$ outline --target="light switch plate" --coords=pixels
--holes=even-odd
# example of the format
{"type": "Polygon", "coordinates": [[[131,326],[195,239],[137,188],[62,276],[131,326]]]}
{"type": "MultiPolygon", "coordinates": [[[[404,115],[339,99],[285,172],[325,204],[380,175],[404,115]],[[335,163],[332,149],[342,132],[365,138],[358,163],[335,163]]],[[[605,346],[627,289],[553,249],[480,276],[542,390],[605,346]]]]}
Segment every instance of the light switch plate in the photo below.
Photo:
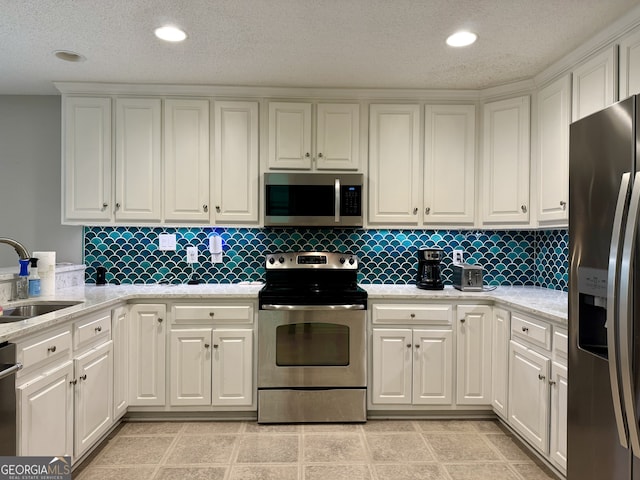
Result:
{"type": "Polygon", "coordinates": [[[158,238],[159,246],[159,250],[164,251],[176,251],[176,234],[159,234],[158,238]]]}
{"type": "Polygon", "coordinates": [[[198,254],[197,247],[193,246],[189,246],[186,248],[187,256],[187,263],[197,263],[198,261],[198,254]]]}

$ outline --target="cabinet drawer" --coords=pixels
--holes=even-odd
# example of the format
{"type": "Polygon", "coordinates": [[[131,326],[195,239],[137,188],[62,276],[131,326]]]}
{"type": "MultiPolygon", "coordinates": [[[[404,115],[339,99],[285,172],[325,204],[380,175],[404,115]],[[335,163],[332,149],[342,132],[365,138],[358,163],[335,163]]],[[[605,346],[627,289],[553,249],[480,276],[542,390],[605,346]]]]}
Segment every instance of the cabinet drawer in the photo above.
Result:
{"type": "Polygon", "coordinates": [[[434,304],[430,305],[420,304],[379,304],[372,307],[372,320],[374,324],[452,324],[453,310],[452,305],[444,305],[434,304]]]}
{"type": "Polygon", "coordinates": [[[104,339],[108,340],[110,338],[111,324],[111,311],[107,311],[89,315],[74,323],[73,327],[74,341],[74,348],[79,349],[92,344],[96,343],[100,340],[104,339]]]}
{"type": "Polygon", "coordinates": [[[28,373],[29,369],[40,367],[52,362],[61,363],[71,359],[72,345],[72,335],[69,327],[35,337],[19,344],[17,348],[17,361],[23,364],[23,369],[18,372],[18,376],[28,373]]]}
{"type": "Polygon", "coordinates": [[[173,308],[173,321],[177,324],[194,324],[207,323],[230,324],[249,324],[253,323],[253,307],[250,305],[232,305],[228,306],[218,305],[214,306],[210,305],[175,305],[173,308]]]}
{"type": "Polygon", "coordinates": [[[568,358],[568,336],[567,331],[559,329],[554,329],[553,336],[553,352],[564,358],[568,358]]]}
{"type": "Polygon", "coordinates": [[[530,344],[539,346],[547,350],[551,350],[551,325],[527,316],[516,313],[512,313],[511,322],[511,329],[512,337],[516,337],[530,344]]]}

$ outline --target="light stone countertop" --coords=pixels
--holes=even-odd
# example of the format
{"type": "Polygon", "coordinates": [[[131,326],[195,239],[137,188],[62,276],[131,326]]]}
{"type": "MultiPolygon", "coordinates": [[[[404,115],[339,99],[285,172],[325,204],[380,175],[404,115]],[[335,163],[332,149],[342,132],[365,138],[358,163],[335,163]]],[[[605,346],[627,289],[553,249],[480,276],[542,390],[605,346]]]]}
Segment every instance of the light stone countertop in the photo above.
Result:
{"type": "MultiPolygon", "coordinates": [[[[0,343],[16,339],[74,319],[99,310],[113,307],[124,302],[166,300],[257,300],[262,285],[231,284],[182,285],[111,285],[101,286],[87,285],[59,290],[53,296],[6,303],[3,307],[38,301],[77,301],[78,305],[19,322],[0,324],[0,343]]],[[[447,285],[444,290],[436,291],[421,290],[412,285],[385,285],[364,284],[360,285],[368,292],[370,301],[389,300],[415,300],[481,301],[492,302],[507,308],[514,308],[567,326],[567,293],[538,287],[525,287],[499,286],[496,290],[481,292],[461,292],[447,285]]]]}

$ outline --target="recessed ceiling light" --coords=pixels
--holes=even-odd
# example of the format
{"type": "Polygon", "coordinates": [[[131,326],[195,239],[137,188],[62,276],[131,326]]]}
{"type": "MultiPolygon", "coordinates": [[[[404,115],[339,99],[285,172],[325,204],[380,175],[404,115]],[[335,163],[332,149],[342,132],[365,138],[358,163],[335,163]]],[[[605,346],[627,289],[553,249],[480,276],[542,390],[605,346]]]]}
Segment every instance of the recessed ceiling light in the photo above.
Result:
{"type": "Polygon", "coordinates": [[[173,42],[178,42],[183,41],[187,37],[186,33],[182,30],[176,27],[168,26],[163,26],[165,27],[160,27],[155,30],[155,35],[159,38],[166,41],[173,42]]]}
{"type": "Polygon", "coordinates": [[[470,45],[474,43],[478,36],[474,33],[466,31],[459,31],[449,36],[446,41],[447,45],[454,47],[462,47],[470,45]]]}
{"type": "Polygon", "coordinates": [[[59,50],[53,52],[56,57],[62,60],[70,62],[81,62],[86,60],[85,57],[77,53],[70,51],[63,50],[59,50]]]}

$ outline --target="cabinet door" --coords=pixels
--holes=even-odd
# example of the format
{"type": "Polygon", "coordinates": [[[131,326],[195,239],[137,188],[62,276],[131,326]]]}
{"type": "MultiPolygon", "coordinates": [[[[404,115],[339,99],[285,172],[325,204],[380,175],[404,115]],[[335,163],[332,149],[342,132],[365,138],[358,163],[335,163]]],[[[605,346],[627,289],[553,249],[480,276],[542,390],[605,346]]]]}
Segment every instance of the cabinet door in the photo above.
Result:
{"type": "Polygon", "coordinates": [[[258,222],[259,162],[258,127],[258,102],[216,101],[214,105],[214,121],[215,129],[214,162],[213,195],[215,208],[214,217],[216,223],[237,222],[258,222]]]}
{"type": "Polygon", "coordinates": [[[422,193],[420,171],[419,149],[420,141],[420,107],[416,105],[370,105],[369,184],[369,221],[373,223],[392,223],[417,224],[421,218],[419,206],[422,193]]]}
{"type": "Polygon", "coordinates": [[[317,169],[352,170],[357,170],[360,164],[359,157],[360,137],[359,133],[360,125],[360,110],[358,104],[318,104],[317,109],[316,165],[317,169]]]}
{"type": "Polygon", "coordinates": [[[209,223],[209,102],[205,100],[190,100],[166,99],[164,103],[164,214],[165,220],[191,221],[209,223]]]}
{"type": "Polygon", "coordinates": [[[468,405],[491,405],[491,334],[492,308],[485,305],[462,305],[457,307],[457,403],[468,405]]]}
{"type": "Polygon", "coordinates": [[[510,312],[499,308],[494,307],[493,312],[492,340],[491,353],[491,367],[492,399],[491,403],[495,412],[504,418],[507,418],[508,392],[508,371],[509,349],[510,327],[510,312]]]}
{"type": "Polygon", "coordinates": [[[165,327],[166,305],[147,305],[141,304],[132,306],[130,311],[129,364],[129,404],[139,406],[152,406],[165,405],[165,366],[166,350],[165,327]]]}
{"type": "Polygon", "coordinates": [[[425,109],[425,160],[424,183],[424,223],[444,224],[449,223],[462,224],[475,222],[475,107],[471,105],[427,105],[425,109]]]}
{"type": "Polygon", "coordinates": [[[161,221],[161,99],[119,98],[116,102],[116,195],[115,216],[116,220],[128,220],[161,221]]]}
{"type": "Polygon", "coordinates": [[[172,330],[170,336],[171,351],[170,364],[170,376],[171,390],[170,399],[171,405],[209,405],[211,401],[211,329],[191,329],[187,330],[172,330]]]}
{"type": "Polygon", "coordinates": [[[129,402],[128,388],[129,374],[129,326],[128,307],[120,307],[112,310],[112,325],[113,354],[114,400],[113,405],[114,409],[113,416],[114,420],[116,420],[126,413],[129,402]]]}
{"type": "Polygon", "coordinates": [[[453,362],[452,353],[452,330],[413,330],[413,393],[412,404],[452,405],[453,362]]]}
{"type": "Polygon", "coordinates": [[[18,404],[18,448],[17,455],[22,456],[73,456],[73,402],[74,396],[73,383],[73,363],[70,361],[61,367],[47,374],[17,388],[18,404]]]}
{"type": "Polygon", "coordinates": [[[311,169],[311,103],[270,102],[269,107],[269,146],[268,167],[272,169],[311,169]]]}
{"type": "Polygon", "coordinates": [[[529,179],[530,157],[529,147],[530,141],[530,97],[525,96],[516,98],[484,104],[484,114],[483,183],[484,223],[525,223],[529,221],[529,179]]]}
{"type": "Polygon", "coordinates": [[[63,187],[64,203],[63,218],[67,220],[84,220],[109,221],[113,210],[112,199],[112,157],[111,98],[66,97],[64,101],[63,187]]]}
{"type": "Polygon", "coordinates": [[[631,95],[640,93],[640,29],[637,29],[629,35],[621,39],[619,47],[620,49],[620,76],[619,80],[620,88],[620,99],[624,99],[631,95]]]}
{"type": "Polygon", "coordinates": [[[410,404],[412,400],[412,331],[408,329],[373,329],[372,378],[372,404],[410,404]]]}
{"type": "Polygon", "coordinates": [[[241,330],[213,330],[213,402],[213,406],[225,406],[229,405],[244,406],[251,406],[253,402],[253,330],[245,329],[241,330]]]}
{"type": "Polygon", "coordinates": [[[544,453],[548,453],[549,405],[549,386],[548,382],[550,360],[532,350],[528,349],[516,342],[510,341],[509,377],[509,388],[508,421],[511,426],[517,430],[534,446],[544,453]]]}
{"type": "Polygon", "coordinates": [[[538,162],[537,166],[538,188],[538,221],[543,222],[555,221],[564,224],[568,223],[568,211],[567,207],[569,178],[569,135],[571,91],[571,76],[567,75],[542,89],[538,94],[538,162]]]}
{"type": "Polygon", "coordinates": [[[551,409],[550,456],[552,460],[563,472],[566,471],[567,453],[567,405],[568,383],[568,371],[566,366],[553,362],[551,369],[551,409]]]}
{"type": "Polygon", "coordinates": [[[113,361],[112,354],[113,342],[109,341],[101,346],[92,350],[78,358],[74,359],[75,379],[75,397],[74,420],[75,439],[74,452],[77,459],[100,438],[113,425],[113,361]]]}
{"type": "Polygon", "coordinates": [[[576,121],[604,108],[617,100],[616,70],[617,44],[593,57],[573,70],[573,84],[572,121],[576,121]]]}

